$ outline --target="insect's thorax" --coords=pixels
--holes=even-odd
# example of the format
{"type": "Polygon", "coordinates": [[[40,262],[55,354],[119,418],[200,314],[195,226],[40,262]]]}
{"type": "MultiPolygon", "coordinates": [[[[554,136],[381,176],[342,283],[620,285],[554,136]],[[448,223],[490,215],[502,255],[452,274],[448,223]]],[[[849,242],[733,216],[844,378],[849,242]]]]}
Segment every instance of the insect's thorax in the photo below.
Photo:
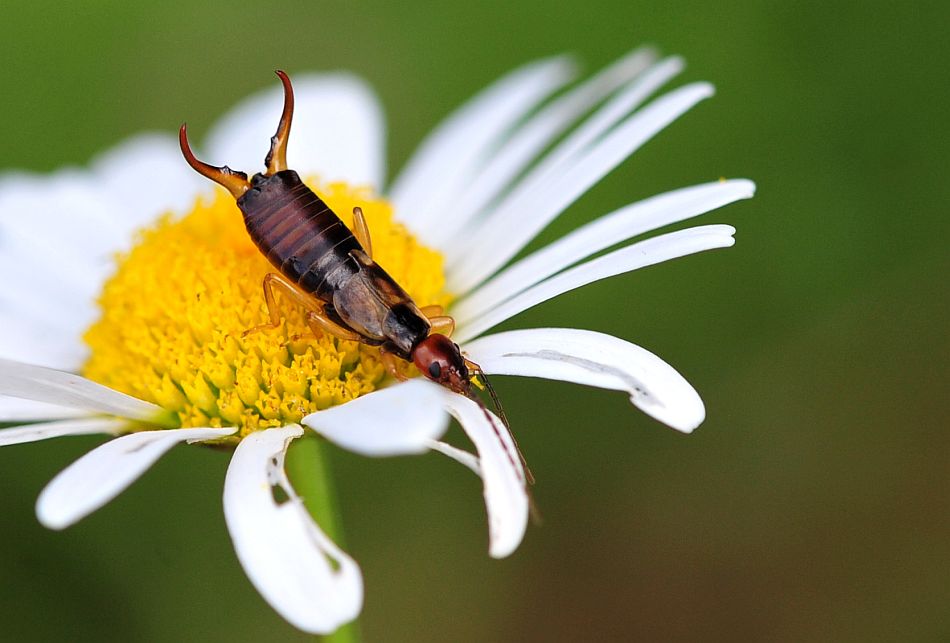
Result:
{"type": "Polygon", "coordinates": [[[428,335],[430,324],[406,292],[379,266],[372,261],[354,236],[327,204],[303,183],[294,170],[284,170],[271,176],[255,175],[251,180],[251,188],[237,201],[251,239],[274,266],[303,291],[326,303],[325,311],[336,321],[360,334],[369,344],[381,344],[404,359],[409,359],[414,346],[428,335]]]}

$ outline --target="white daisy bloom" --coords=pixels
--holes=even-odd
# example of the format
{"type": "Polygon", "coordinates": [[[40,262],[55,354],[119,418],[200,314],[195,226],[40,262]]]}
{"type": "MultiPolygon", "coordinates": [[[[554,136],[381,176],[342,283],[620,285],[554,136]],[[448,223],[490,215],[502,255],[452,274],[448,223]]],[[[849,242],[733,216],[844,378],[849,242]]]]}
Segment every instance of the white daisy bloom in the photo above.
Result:
{"type": "MultiPolygon", "coordinates": [[[[11,173],[0,176],[0,419],[0,446],[93,432],[115,436],[62,471],[40,494],[36,514],[48,528],[64,529],[111,500],[175,444],[213,442],[235,447],[224,485],[224,514],[239,560],[262,596],[288,621],[305,632],[328,633],[359,615],[363,596],[360,568],[313,521],[283,470],[284,456],[291,442],[310,430],[343,448],[372,457],[440,451],[481,475],[488,515],[490,555],[507,557],[521,542],[530,510],[524,474],[510,435],[498,432],[475,402],[418,378],[392,384],[372,348],[326,337],[309,339],[294,336],[304,326],[288,302],[282,328],[244,339],[239,332],[267,320],[259,285],[266,263],[250,246],[233,200],[189,168],[171,135],[135,137],[93,161],[90,167],[42,175],[11,173]],[[452,415],[474,444],[474,454],[439,441],[452,415]]],[[[677,430],[689,433],[704,420],[703,402],[684,377],[657,356],[622,339],[587,330],[550,328],[484,333],[538,303],[600,279],[689,254],[733,245],[734,228],[723,224],[692,227],[630,242],[635,238],[753,195],[753,182],[724,180],[677,189],[623,207],[512,263],[523,247],[588,189],[679,116],[714,92],[702,81],[654,95],[682,69],[682,61],[640,49],[576,85],[573,61],[561,56],[525,65],[488,87],[438,126],[387,188],[384,179],[384,125],[376,97],[361,80],[345,74],[295,74],[296,112],[288,160],[344,219],[354,202],[364,204],[378,260],[420,304],[445,304],[458,325],[453,338],[486,373],[547,378],[624,391],[640,410],[677,430]]],[[[277,85],[240,103],[215,126],[200,152],[209,162],[245,169],[259,168],[282,105],[277,85]]]]}

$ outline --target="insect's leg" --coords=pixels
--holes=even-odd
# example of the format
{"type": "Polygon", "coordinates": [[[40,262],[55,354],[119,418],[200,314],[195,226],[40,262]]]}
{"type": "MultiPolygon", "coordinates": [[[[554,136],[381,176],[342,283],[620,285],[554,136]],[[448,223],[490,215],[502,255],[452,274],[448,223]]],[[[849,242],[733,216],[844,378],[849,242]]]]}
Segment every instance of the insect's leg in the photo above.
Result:
{"type": "Polygon", "coordinates": [[[436,304],[424,306],[420,309],[424,316],[427,318],[431,325],[432,332],[438,333],[450,337],[454,331],[456,324],[454,318],[443,314],[444,310],[443,306],[436,304]]]}
{"type": "Polygon", "coordinates": [[[313,333],[321,332],[344,340],[355,341],[360,341],[361,337],[359,334],[338,324],[329,318],[323,310],[319,312],[310,308],[306,314],[306,323],[313,333]]]}
{"type": "Polygon", "coordinates": [[[262,283],[265,301],[269,316],[271,322],[253,327],[243,332],[242,338],[254,333],[277,328],[280,324],[280,313],[277,306],[274,293],[278,288],[294,302],[306,310],[312,310],[318,305],[311,296],[299,290],[295,284],[279,273],[267,273],[264,278],[262,283]]]}
{"type": "Polygon", "coordinates": [[[456,321],[450,316],[436,316],[428,318],[431,325],[431,332],[442,334],[450,338],[455,329],[456,321]]]}
{"type": "Polygon", "coordinates": [[[354,228],[353,232],[358,241],[363,248],[368,257],[372,258],[372,246],[370,234],[362,209],[358,206],[353,208],[353,214],[354,228]]]}
{"type": "Polygon", "coordinates": [[[436,317],[443,315],[444,310],[443,306],[436,304],[424,306],[420,308],[421,312],[428,318],[436,317]]]}
{"type": "Polygon", "coordinates": [[[285,347],[294,342],[307,339],[312,340],[317,339],[317,335],[312,331],[306,331],[308,332],[291,335],[288,340],[283,343],[282,346],[285,347]]]}
{"type": "MultiPolygon", "coordinates": [[[[510,429],[510,425],[506,414],[500,400],[485,373],[479,365],[463,356],[464,362],[470,373],[480,380],[487,390],[493,402],[497,414],[508,431],[508,434],[517,453],[525,474],[525,480],[528,485],[535,485],[535,478],[527,462],[513,433],[510,429]]],[[[537,520],[541,517],[535,514],[537,509],[532,506],[532,517],[537,520]]],[[[529,499],[533,506],[533,501],[530,497],[529,499]]]]}
{"type": "Polygon", "coordinates": [[[387,369],[391,376],[400,381],[404,381],[409,378],[398,368],[399,362],[396,355],[382,348],[380,350],[381,360],[383,364],[387,369]]]}
{"type": "Polygon", "coordinates": [[[265,302],[269,315],[270,323],[258,325],[246,330],[242,334],[242,338],[255,333],[276,328],[280,325],[280,316],[274,295],[274,284],[279,282],[280,276],[275,273],[269,273],[265,275],[262,283],[264,294],[265,302]]]}

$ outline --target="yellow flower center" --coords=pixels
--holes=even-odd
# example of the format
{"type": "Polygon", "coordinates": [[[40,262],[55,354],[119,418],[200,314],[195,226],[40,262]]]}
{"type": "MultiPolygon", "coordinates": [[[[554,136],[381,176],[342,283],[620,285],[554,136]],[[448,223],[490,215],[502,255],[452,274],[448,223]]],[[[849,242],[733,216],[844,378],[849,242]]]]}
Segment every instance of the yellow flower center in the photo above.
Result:
{"type": "MultiPolygon", "coordinates": [[[[242,336],[243,331],[269,321],[262,289],[262,277],[275,270],[250,241],[232,197],[221,191],[211,203],[198,201],[191,212],[181,218],[164,217],[151,228],[141,232],[134,250],[118,258],[117,272],[106,283],[99,301],[102,317],[87,330],[84,338],[92,353],[82,372],[88,378],[165,408],[182,427],[240,426],[239,437],[263,428],[298,422],[307,414],[346,402],[374,390],[386,376],[376,348],[324,335],[311,335],[300,310],[278,292],[277,300],[283,320],[279,328],[242,336]]],[[[319,193],[349,227],[354,206],[361,206],[371,232],[374,258],[420,305],[447,304],[441,254],[421,245],[403,226],[393,221],[391,205],[369,192],[336,182],[319,188],[319,193]]]]}

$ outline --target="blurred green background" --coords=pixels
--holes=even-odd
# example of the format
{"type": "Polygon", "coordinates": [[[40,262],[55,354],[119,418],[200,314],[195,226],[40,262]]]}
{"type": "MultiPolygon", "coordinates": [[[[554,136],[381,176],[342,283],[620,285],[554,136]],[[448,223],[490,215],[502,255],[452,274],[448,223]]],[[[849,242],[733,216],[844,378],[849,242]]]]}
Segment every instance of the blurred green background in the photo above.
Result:
{"type": "MultiPolygon", "coordinates": [[[[362,627],[367,641],[834,641],[948,640],[950,633],[950,400],[948,381],[948,97],[947,3],[674,1],[430,3],[201,3],[176,0],[162,3],[92,2],[81,9],[59,2],[4,6],[0,28],[0,123],[4,165],[44,171],[79,163],[141,129],[171,132],[187,116],[197,137],[236,100],[275,81],[271,70],[353,70],[374,85],[387,111],[390,168],[398,168],[438,119],[503,72],[540,56],[573,51],[592,71],[643,42],[686,57],[690,67],[678,82],[711,79],[719,92],[649,143],[546,232],[545,239],[642,196],[724,176],[756,179],[759,196],[702,218],[738,227],[736,248],[694,256],[597,284],[525,313],[505,326],[564,325],[596,329],[625,337],[658,353],[683,372],[705,398],[709,419],[692,437],[675,434],[629,406],[624,395],[551,382],[502,379],[496,383],[537,479],[536,496],[545,520],[507,561],[490,560],[479,483],[468,471],[438,456],[373,461],[333,451],[351,552],[363,568],[367,593],[362,627]]],[[[227,454],[177,448],[119,498],[65,533],[43,530],[32,514],[36,494],[57,471],[101,440],[73,438],[0,450],[0,607],[4,640],[242,641],[303,640],[252,590],[233,554],[219,506],[227,454]]]]}

